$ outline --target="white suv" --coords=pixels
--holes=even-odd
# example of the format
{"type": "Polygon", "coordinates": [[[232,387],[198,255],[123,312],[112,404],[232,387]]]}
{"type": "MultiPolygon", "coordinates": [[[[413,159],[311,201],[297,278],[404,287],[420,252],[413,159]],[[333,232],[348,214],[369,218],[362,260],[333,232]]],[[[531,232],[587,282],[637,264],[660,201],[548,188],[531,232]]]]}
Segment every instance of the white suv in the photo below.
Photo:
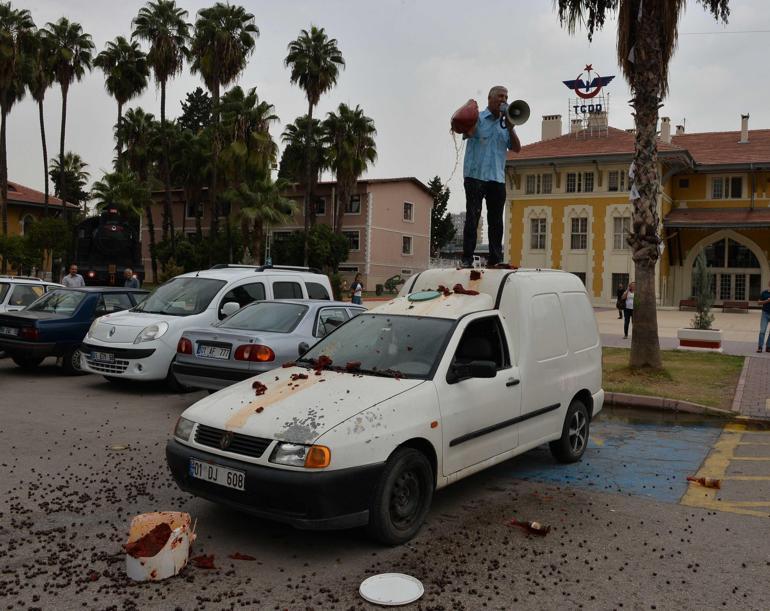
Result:
{"type": "Polygon", "coordinates": [[[110,381],[122,379],[145,380],[166,380],[174,389],[181,389],[170,369],[182,332],[188,329],[205,327],[225,318],[252,301],[266,299],[330,299],[332,291],[328,278],[307,268],[238,266],[224,266],[180,275],[160,286],[144,301],[130,310],[104,316],[95,320],[88,332],[81,349],[83,356],[82,366],[85,371],[103,375],[110,381]]]}
{"type": "Polygon", "coordinates": [[[18,311],[26,307],[47,292],[56,288],[62,288],[63,285],[44,281],[39,278],[23,276],[4,276],[0,275],[0,312],[18,311]]]}

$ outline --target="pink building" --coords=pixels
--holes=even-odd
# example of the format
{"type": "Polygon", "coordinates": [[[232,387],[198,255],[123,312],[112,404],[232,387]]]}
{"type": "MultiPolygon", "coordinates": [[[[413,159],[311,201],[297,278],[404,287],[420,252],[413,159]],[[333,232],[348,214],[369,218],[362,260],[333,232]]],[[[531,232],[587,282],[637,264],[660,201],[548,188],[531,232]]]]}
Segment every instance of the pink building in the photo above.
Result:
{"type": "MultiPolygon", "coordinates": [[[[399,178],[361,180],[347,205],[343,220],[343,231],[350,243],[349,259],[339,267],[349,283],[356,273],[361,273],[366,290],[374,290],[376,285],[395,275],[407,276],[428,269],[430,252],[429,247],[432,197],[426,185],[414,177],[399,178]]],[[[195,233],[195,206],[186,203],[183,189],[175,189],[172,193],[172,206],[175,230],[190,234],[195,233]]],[[[316,190],[316,196],[321,199],[316,214],[316,222],[332,225],[337,192],[336,181],[320,182],[316,190]]],[[[290,224],[271,228],[271,240],[277,240],[293,231],[304,229],[303,191],[297,190],[285,194],[299,203],[299,211],[290,224]]],[[[156,242],[162,238],[162,210],[163,192],[154,192],[153,218],[156,242]]],[[[142,221],[142,245],[143,261],[149,277],[151,272],[148,228],[144,215],[142,221]]],[[[208,233],[211,220],[211,208],[204,204],[201,222],[203,235],[208,233]]],[[[239,214],[236,209],[231,214],[239,214]]]]}

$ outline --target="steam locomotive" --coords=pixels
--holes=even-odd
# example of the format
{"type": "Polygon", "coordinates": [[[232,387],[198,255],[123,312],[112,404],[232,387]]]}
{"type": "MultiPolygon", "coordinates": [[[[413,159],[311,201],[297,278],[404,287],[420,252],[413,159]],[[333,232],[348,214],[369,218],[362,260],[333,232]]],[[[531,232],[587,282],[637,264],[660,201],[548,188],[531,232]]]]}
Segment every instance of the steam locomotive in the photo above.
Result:
{"type": "Polygon", "coordinates": [[[124,282],[123,273],[126,268],[131,268],[142,284],[144,279],[144,269],[141,256],[140,230],[138,222],[129,220],[122,216],[117,209],[107,207],[98,216],[87,218],[76,226],[75,262],[87,285],[102,286],[122,286],[124,282]]]}

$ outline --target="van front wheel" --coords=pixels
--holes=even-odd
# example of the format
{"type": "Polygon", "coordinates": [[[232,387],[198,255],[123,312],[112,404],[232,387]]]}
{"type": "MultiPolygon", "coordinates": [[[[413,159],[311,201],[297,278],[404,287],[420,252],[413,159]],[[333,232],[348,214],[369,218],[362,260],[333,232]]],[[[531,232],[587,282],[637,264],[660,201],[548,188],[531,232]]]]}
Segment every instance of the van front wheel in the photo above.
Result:
{"type": "Polygon", "coordinates": [[[388,545],[396,545],[404,543],[414,537],[420,529],[431,505],[433,490],[433,471],[430,463],[423,453],[413,448],[403,447],[395,451],[388,460],[375,490],[370,507],[369,533],[377,540],[388,545]]]}
{"type": "Polygon", "coordinates": [[[549,447],[553,456],[558,461],[564,463],[571,463],[579,461],[584,453],[588,442],[590,423],[587,409],[581,401],[576,399],[571,403],[566,415],[561,436],[558,440],[550,442],[549,447]]]}

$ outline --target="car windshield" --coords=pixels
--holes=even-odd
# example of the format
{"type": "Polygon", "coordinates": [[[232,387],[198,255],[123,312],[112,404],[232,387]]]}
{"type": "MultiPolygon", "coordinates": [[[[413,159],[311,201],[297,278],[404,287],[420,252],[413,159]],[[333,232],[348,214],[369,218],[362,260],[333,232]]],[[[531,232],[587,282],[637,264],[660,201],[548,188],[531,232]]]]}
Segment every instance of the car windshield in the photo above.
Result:
{"type": "Polygon", "coordinates": [[[25,309],[28,311],[32,311],[62,314],[70,314],[74,312],[80,304],[86,298],[86,293],[80,291],[64,290],[60,289],[47,293],[25,309]]]}
{"type": "Polygon", "coordinates": [[[259,302],[245,307],[221,322],[217,326],[224,328],[247,330],[264,332],[289,333],[293,331],[301,321],[308,309],[305,305],[290,303],[259,302]]]}
{"type": "Polygon", "coordinates": [[[297,363],[309,366],[323,365],[370,375],[425,379],[429,376],[442,352],[446,339],[454,324],[453,320],[424,317],[375,314],[361,314],[319,341],[297,363]],[[326,359],[332,359],[330,364],[326,359]]]}
{"type": "Polygon", "coordinates": [[[159,287],[143,301],[131,310],[139,312],[162,314],[177,316],[186,316],[201,313],[208,307],[214,297],[225,284],[225,281],[205,278],[191,277],[173,279],[159,287]]]}

